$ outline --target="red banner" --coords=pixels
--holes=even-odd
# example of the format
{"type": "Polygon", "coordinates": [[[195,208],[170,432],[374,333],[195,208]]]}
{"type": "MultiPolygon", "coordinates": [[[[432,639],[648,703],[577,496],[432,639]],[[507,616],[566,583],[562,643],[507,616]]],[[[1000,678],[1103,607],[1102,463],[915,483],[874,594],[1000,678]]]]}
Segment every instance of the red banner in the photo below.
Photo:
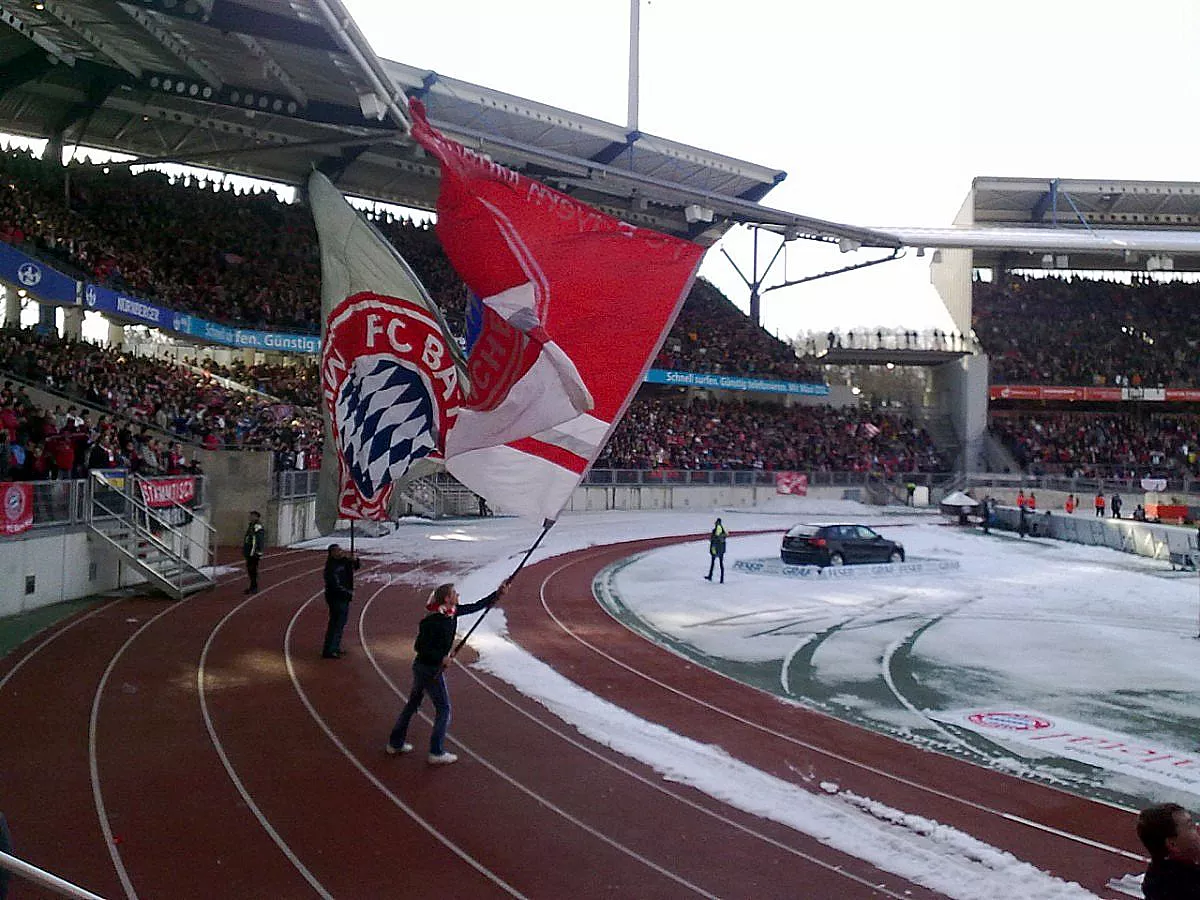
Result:
{"type": "Polygon", "coordinates": [[[994,400],[1036,400],[1112,402],[1126,400],[1149,400],[1200,401],[1200,390],[1184,389],[1146,389],[1109,387],[1038,385],[1006,385],[989,386],[989,399],[994,400]]]}
{"type": "Polygon", "coordinates": [[[802,473],[781,471],[776,473],[776,488],[777,494],[787,494],[803,496],[807,496],[808,481],[807,474],[802,473]]]}
{"type": "Polygon", "coordinates": [[[150,508],[160,508],[171,507],[178,503],[184,505],[191,503],[195,498],[195,478],[191,476],[159,478],[152,480],[141,479],[138,481],[144,501],[150,508]]]}
{"type": "Polygon", "coordinates": [[[28,483],[0,483],[0,497],[2,504],[0,511],[0,534],[7,535],[17,534],[28,530],[33,525],[33,492],[32,485],[28,483]]]}

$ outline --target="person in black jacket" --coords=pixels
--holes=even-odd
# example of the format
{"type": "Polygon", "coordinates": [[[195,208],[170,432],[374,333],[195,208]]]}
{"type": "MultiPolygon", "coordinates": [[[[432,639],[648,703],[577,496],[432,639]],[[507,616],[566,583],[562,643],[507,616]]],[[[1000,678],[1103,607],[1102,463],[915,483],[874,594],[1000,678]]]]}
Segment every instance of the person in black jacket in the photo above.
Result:
{"type": "Polygon", "coordinates": [[[723,560],[726,549],[727,532],[722,523],[721,519],[717,518],[710,534],[709,548],[710,556],[710,567],[704,579],[712,581],[715,567],[719,562],[720,570],[720,583],[724,583],[725,573],[723,560]]]}
{"type": "Polygon", "coordinates": [[[257,593],[259,589],[258,580],[258,573],[259,565],[265,549],[265,529],[261,522],[261,515],[257,510],[249,513],[249,521],[243,540],[243,554],[246,564],[249,584],[243,593],[248,594],[257,593]]]}
{"type": "Polygon", "coordinates": [[[1142,888],[1145,900],[1193,900],[1200,897],[1200,835],[1190,813],[1178,804],[1164,803],[1141,810],[1137,820],[1136,829],[1139,838],[1150,854],[1151,860],[1143,879],[1142,888]]]}
{"type": "Polygon", "coordinates": [[[341,658],[345,655],[341,647],[342,634],[348,618],[349,606],[353,598],[353,574],[362,564],[357,556],[343,550],[340,545],[335,543],[329,546],[324,571],[325,598],[329,611],[329,617],[323,645],[322,658],[329,659],[341,658]]]}
{"type": "Polygon", "coordinates": [[[416,655],[413,664],[413,683],[408,700],[392,729],[386,749],[389,756],[413,751],[413,745],[405,740],[411,719],[419,708],[427,691],[434,704],[435,716],[428,758],[429,764],[449,764],[457,761],[458,755],[445,751],[444,744],[451,715],[451,704],[444,672],[450,660],[455,639],[458,617],[486,609],[504,597],[510,585],[508,579],[482,600],[460,606],[458,592],[453,584],[443,584],[432,593],[426,606],[427,615],[421,620],[415,644],[416,655]]]}

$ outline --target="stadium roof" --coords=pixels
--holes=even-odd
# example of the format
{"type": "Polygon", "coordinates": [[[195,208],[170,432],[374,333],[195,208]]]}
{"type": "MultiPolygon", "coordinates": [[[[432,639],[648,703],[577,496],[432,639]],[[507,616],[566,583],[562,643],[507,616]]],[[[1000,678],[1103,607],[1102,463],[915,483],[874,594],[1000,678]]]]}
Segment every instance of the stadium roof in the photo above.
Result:
{"type": "Polygon", "coordinates": [[[1179,182],[976,177],[956,225],[948,228],[879,228],[899,238],[908,246],[974,249],[974,265],[986,267],[1002,264],[1008,268],[1033,268],[1120,271],[1200,271],[1200,183],[1179,182]]]}
{"type": "Polygon", "coordinates": [[[494,159],[633,222],[709,243],[736,222],[770,224],[793,236],[893,247],[892,236],[766,208],[758,203],[786,174],[780,170],[728,157],[377,57],[339,0],[29,0],[0,7],[0,130],[98,147],[151,160],[201,165],[298,185],[317,164],[347,193],[427,209],[435,206],[438,169],[406,135],[407,96],[421,96],[434,126],[494,159]]]}

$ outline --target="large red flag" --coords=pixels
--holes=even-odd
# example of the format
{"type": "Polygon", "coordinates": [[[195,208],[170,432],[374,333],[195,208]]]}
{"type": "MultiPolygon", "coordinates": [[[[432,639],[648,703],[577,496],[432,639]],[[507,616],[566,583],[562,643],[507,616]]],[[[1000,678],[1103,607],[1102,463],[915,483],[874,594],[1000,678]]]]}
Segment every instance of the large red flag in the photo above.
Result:
{"type": "Polygon", "coordinates": [[[427,122],[422,104],[412,101],[413,137],[442,163],[437,233],[453,266],[475,296],[468,311],[468,394],[445,440],[446,466],[456,478],[503,510],[555,519],[615,426],[662,343],[689,290],[705,250],[694,243],[630,225],[493,162],[436,132],[427,122]]]}

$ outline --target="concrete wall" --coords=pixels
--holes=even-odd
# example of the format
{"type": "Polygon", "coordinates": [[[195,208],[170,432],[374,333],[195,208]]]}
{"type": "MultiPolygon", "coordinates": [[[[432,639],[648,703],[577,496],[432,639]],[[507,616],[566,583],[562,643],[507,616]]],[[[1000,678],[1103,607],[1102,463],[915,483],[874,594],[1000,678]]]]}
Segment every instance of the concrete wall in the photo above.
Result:
{"type": "Polygon", "coordinates": [[[81,526],[70,528],[66,526],[3,539],[0,547],[0,618],[67,600],[75,599],[115,589],[144,583],[144,579],[127,563],[120,562],[117,553],[109,548],[98,538],[94,538],[81,526]],[[33,593],[25,593],[29,575],[34,577],[33,593]]]}
{"type": "Polygon", "coordinates": [[[988,394],[988,357],[979,354],[942,364],[931,371],[932,404],[940,413],[949,416],[962,447],[962,469],[968,472],[982,471],[986,461],[984,441],[987,428],[988,394]]]}
{"type": "Polygon", "coordinates": [[[219,545],[240,545],[248,522],[249,511],[256,510],[262,513],[269,546],[284,544],[278,534],[278,524],[269,513],[271,486],[271,454],[266,452],[236,451],[211,451],[197,450],[194,455],[200,460],[207,479],[205,502],[212,515],[211,524],[216,528],[219,545]]]}
{"type": "MultiPolygon", "coordinates": [[[[1046,537],[1094,546],[1100,546],[1161,560],[1170,560],[1182,566],[1197,553],[1197,532],[1195,528],[1133,521],[1127,518],[1117,519],[1096,517],[1089,509],[1087,515],[1066,515],[1060,512],[1038,513],[1030,517],[1036,537],[1046,537]]],[[[1019,513],[1017,508],[997,509],[997,518],[1001,527],[1013,530],[1017,528],[1019,513]]]]}

